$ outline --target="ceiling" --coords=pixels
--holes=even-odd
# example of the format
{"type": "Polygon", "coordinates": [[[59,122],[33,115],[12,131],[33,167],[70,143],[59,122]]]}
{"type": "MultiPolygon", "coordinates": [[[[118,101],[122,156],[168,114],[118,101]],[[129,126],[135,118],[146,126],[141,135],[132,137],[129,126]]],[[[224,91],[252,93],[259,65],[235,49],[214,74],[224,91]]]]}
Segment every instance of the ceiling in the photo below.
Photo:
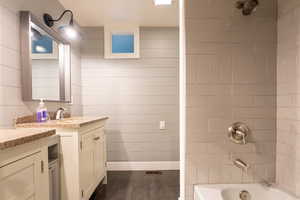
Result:
{"type": "Polygon", "coordinates": [[[178,26],[179,22],[179,17],[178,0],[174,0],[172,5],[168,6],[155,6],[153,0],[59,0],[63,6],[67,9],[71,9],[74,13],[75,19],[81,26],[102,26],[106,24],[120,24],[124,23],[129,24],[135,24],[141,26],[178,26]]]}

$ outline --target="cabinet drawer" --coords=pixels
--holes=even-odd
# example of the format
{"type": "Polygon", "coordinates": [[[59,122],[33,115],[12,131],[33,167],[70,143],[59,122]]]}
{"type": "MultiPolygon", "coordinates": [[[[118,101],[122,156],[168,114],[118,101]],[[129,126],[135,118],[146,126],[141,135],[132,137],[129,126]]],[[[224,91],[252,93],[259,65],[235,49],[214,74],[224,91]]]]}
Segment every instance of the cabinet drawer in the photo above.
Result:
{"type": "Polygon", "coordinates": [[[92,123],[88,125],[84,126],[79,129],[79,132],[83,134],[87,132],[89,132],[95,129],[104,128],[105,122],[105,120],[103,121],[92,123]]]}
{"type": "Polygon", "coordinates": [[[104,134],[104,127],[98,128],[100,127],[93,129],[92,129],[88,131],[84,132],[80,132],[80,136],[83,137],[84,135],[93,134],[99,136],[105,135],[104,134]]]}
{"type": "Polygon", "coordinates": [[[104,136],[104,129],[102,128],[98,128],[93,130],[92,131],[86,132],[80,136],[80,147],[81,151],[85,148],[94,148],[93,145],[99,140],[103,140],[104,136]]]}

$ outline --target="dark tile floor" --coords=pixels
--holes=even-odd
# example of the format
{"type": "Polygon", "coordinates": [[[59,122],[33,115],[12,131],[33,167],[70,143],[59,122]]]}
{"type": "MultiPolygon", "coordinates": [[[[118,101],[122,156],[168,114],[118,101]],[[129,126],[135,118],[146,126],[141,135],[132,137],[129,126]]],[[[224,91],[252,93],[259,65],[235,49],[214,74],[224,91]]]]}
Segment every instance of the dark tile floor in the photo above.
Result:
{"type": "Polygon", "coordinates": [[[177,200],[179,196],[179,171],[161,171],[161,174],[153,173],[148,174],[144,171],[125,171],[121,172],[108,172],[108,184],[105,186],[101,185],[90,200],[177,200]]]}

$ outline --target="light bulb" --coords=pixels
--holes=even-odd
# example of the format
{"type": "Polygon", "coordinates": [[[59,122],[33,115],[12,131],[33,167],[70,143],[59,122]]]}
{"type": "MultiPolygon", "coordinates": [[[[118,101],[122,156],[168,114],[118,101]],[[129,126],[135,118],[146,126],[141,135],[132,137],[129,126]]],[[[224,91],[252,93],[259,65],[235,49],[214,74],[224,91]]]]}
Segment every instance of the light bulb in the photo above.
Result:
{"type": "Polygon", "coordinates": [[[71,39],[75,39],[77,36],[77,32],[73,27],[69,26],[67,28],[66,26],[65,32],[67,36],[71,39]]]}
{"type": "Polygon", "coordinates": [[[58,28],[61,33],[67,38],[71,39],[72,40],[76,39],[78,37],[78,33],[74,27],[70,25],[65,25],[67,26],[61,26],[58,28]]]}

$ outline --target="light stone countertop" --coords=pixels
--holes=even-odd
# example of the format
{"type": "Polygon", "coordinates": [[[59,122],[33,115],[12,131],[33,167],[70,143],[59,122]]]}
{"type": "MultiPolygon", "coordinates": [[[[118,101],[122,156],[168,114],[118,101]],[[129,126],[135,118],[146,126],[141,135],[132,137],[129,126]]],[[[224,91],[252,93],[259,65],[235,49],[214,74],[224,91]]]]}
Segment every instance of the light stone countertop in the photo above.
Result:
{"type": "Polygon", "coordinates": [[[46,129],[28,128],[26,129],[0,129],[0,150],[2,150],[20,145],[27,143],[32,142],[36,140],[51,136],[56,134],[56,133],[55,129],[46,129]]]}
{"type": "Polygon", "coordinates": [[[21,128],[64,128],[79,128],[86,125],[99,121],[106,120],[109,118],[105,116],[101,116],[103,117],[75,117],[65,118],[61,120],[50,120],[46,122],[39,123],[37,122],[25,123],[17,124],[16,127],[21,128]]]}

